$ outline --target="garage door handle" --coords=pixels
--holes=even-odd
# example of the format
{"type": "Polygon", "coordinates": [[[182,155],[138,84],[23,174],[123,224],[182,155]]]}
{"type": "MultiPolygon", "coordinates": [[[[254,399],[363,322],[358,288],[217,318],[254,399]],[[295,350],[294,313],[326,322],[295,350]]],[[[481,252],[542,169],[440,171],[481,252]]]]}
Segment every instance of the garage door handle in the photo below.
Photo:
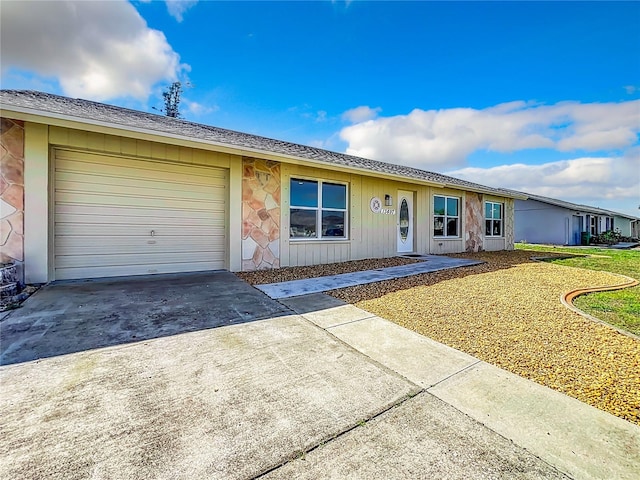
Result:
{"type": "Polygon", "coordinates": [[[155,235],[155,231],[153,230],[152,229],[150,233],[151,237],[154,237],[155,235]]]}

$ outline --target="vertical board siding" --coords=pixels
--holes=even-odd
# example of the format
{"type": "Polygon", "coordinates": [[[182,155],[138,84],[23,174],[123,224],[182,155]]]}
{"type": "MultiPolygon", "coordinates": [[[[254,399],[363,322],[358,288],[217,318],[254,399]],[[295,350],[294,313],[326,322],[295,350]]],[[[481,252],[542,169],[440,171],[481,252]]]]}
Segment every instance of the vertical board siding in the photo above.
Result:
{"type": "Polygon", "coordinates": [[[215,152],[175,145],[117,136],[72,129],[63,127],[51,126],[49,130],[49,143],[55,147],[71,148],[111,154],[200,165],[228,168],[231,162],[241,161],[241,157],[225,153],[215,152]]]}
{"type": "Polygon", "coordinates": [[[291,242],[289,250],[289,258],[292,266],[302,266],[343,262],[351,259],[351,247],[350,242],[338,241],[330,241],[328,242],[291,242]]]}
{"type": "Polygon", "coordinates": [[[360,201],[362,205],[361,212],[361,241],[353,243],[353,259],[376,258],[396,256],[396,243],[397,233],[396,229],[397,219],[397,212],[395,215],[377,214],[371,211],[370,202],[371,197],[377,197],[384,201],[384,194],[392,195],[394,204],[391,208],[397,210],[397,191],[403,184],[382,179],[363,177],[361,181],[360,201]]]}
{"type": "Polygon", "coordinates": [[[430,232],[429,210],[430,206],[430,198],[432,189],[426,186],[425,188],[419,189],[416,196],[416,216],[414,224],[414,230],[416,234],[416,242],[415,247],[417,253],[430,253],[430,241],[431,237],[430,232]]]}
{"type": "Polygon", "coordinates": [[[432,241],[431,252],[429,253],[437,254],[461,253],[465,251],[464,248],[465,248],[463,239],[441,239],[437,237],[433,237],[432,241]]]}
{"type": "Polygon", "coordinates": [[[505,239],[501,237],[496,238],[490,237],[486,237],[484,243],[484,249],[487,251],[496,251],[505,250],[505,239]]]}

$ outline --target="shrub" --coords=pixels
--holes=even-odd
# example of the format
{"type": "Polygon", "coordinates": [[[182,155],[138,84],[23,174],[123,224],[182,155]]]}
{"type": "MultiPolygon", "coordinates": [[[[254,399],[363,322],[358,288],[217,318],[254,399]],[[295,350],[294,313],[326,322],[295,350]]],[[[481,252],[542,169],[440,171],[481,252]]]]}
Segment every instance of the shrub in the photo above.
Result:
{"type": "Polygon", "coordinates": [[[591,237],[591,243],[598,244],[614,245],[621,241],[623,238],[619,230],[614,231],[610,230],[591,237]]]}

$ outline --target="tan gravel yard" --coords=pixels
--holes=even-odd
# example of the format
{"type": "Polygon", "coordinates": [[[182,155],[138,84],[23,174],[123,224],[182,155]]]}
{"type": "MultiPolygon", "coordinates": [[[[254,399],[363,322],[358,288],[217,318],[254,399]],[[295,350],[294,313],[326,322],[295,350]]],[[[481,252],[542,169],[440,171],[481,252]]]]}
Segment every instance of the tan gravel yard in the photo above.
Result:
{"type": "MultiPolygon", "coordinates": [[[[329,292],[333,296],[488,362],[559,391],[632,422],[640,425],[640,341],[624,335],[609,327],[589,320],[569,310],[560,303],[560,295],[576,288],[624,284],[620,277],[607,273],[531,261],[531,251],[469,253],[459,256],[482,260],[485,264],[348,288],[329,292]]],[[[288,268],[287,280],[340,273],[333,265],[321,265],[302,269],[288,268]]],[[[277,281],[278,271],[263,271],[240,275],[251,283],[268,283],[277,281]]],[[[375,259],[352,263],[359,270],[389,266],[375,259]]]]}

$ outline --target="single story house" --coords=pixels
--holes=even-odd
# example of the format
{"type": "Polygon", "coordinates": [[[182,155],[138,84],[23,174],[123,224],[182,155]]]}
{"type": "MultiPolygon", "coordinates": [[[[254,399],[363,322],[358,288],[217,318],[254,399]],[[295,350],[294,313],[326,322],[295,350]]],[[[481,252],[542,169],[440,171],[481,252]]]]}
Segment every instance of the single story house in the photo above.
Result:
{"type": "Polygon", "coordinates": [[[25,283],[38,283],[56,280],[226,269],[237,271],[317,264],[409,254],[437,254],[485,250],[508,250],[514,247],[514,200],[524,195],[409,167],[386,163],[109,105],[33,91],[0,90],[0,115],[2,119],[1,262],[14,261],[22,270],[25,283]]]}
{"type": "Polygon", "coordinates": [[[583,232],[588,232],[589,236],[594,236],[609,231],[618,231],[625,237],[634,237],[633,223],[639,219],[632,216],[618,213],[603,209],[532,194],[522,193],[528,198],[515,200],[515,241],[533,243],[563,245],[581,245],[583,232]]]}

